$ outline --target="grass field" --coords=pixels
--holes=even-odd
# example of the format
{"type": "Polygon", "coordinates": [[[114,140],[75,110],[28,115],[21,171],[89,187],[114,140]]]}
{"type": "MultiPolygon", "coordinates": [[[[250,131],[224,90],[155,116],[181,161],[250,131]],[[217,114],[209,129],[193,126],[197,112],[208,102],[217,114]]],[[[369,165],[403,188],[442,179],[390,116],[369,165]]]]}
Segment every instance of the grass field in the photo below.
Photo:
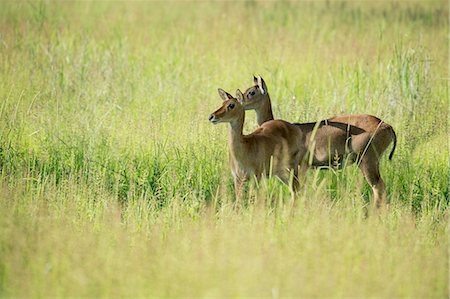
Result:
{"type": "MultiPolygon", "coordinates": [[[[445,298],[449,296],[448,227],[449,187],[448,152],[448,1],[306,2],[105,2],[2,1],[0,12],[0,297],[172,297],[210,298],[261,297],[445,298]],[[268,86],[276,117],[295,122],[309,122],[341,114],[366,113],[377,115],[395,128],[399,142],[392,162],[383,157],[381,169],[391,204],[388,212],[376,214],[370,209],[371,193],[357,167],[349,167],[341,172],[311,170],[293,208],[289,203],[289,189],[274,179],[267,179],[249,193],[244,207],[234,209],[232,179],[227,162],[227,125],[212,126],[206,119],[220,104],[217,87],[231,92],[251,86],[253,73],[262,75],[268,86]]],[[[248,112],[245,132],[256,129],[255,113],[248,112]]]]}

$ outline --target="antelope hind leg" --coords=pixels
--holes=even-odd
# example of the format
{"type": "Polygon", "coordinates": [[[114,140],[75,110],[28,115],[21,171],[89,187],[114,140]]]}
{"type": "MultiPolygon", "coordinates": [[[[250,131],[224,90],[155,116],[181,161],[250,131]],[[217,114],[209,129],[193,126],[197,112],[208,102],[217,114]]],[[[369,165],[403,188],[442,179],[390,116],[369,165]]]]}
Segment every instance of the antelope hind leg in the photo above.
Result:
{"type": "Polygon", "coordinates": [[[387,200],[384,181],[381,177],[379,170],[379,161],[374,152],[371,151],[366,153],[364,157],[361,160],[359,166],[366,180],[371,187],[373,192],[374,201],[374,205],[377,209],[387,204],[387,200]]]}

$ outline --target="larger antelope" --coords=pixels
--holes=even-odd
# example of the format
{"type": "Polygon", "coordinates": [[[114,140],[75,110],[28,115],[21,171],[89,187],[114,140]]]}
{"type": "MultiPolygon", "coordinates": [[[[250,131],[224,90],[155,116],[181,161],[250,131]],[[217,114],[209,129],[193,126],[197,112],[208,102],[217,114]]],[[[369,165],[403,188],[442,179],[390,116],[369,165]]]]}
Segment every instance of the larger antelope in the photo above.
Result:
{"type": "Polygon", "coordinates": [[[220,88],[218,91],[220,96],[223,100],[222,106],[209,116],[209,121],[215,124],[223,122],[230,124],[229,143],[229,159],[234,181],[236,197],[238,200],[242,195],[242,190],[245,183],[252,177],[259,179],[270,174],[277,176],[286,183],[288,184],[293,173],[292,191],[295,191],[298,183],[298,166],[306,151],[304,138],[302,138],[302,133],[299,127],[281,120],[272,120],[264,122],[261,126],[252,133],[248,135],[243,135],[243,128],[245,117],[244,100],[244,96],[240,90],[237,90],[237,98],[235,98],[220,88]]]}
{"type": "MultiPolygon", "coordinates": [[[[385,185],[380,175],[379,166],[380,158],[392,141],[393,147],[389,156],[390,161],[396,148],[396,135],[392,127],[375,116],[363,114],[365,115],[350,115],[335,117],[315,123],[297,123],[293,124],[302,132],[298,136],[302,143],[300,147],[308,149],[308,154],[302,158],[300,168],[303,172],[309,167],[332,166],[336,158],[342,164],[345,160],[349,163],[357,162],[359,167],[368,183],[372,188],[374,196],[374,203],[377,208],[386,201],[385,185]]],[[[245,110],[255,110],[257,115],[257,121],[260,126],[274,119],[272,111],[271,102],[267,87],[263,79],[254,77],[254,85],[245,91],[243,99],[245,110]]]]}

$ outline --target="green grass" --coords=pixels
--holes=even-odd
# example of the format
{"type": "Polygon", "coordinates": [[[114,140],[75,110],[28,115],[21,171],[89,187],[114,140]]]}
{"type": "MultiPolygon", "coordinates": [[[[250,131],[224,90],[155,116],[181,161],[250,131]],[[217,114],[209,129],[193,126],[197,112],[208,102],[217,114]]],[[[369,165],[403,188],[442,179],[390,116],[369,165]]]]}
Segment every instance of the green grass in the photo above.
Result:
{"type": "MultiPolygon", "coordinates": [[[[0,297],[284,297],[448,297],[448,207],[449,202],[448,147],[448,3],[444,1],[424,2],[256,2],[234,3],[184,2],[3,2],[0,17],[0,297]],[[232,181],[227,161],[227,126],[211,126],[206,117],[221,104],[216,91],[219,87],[231,92],[251,86],[253,73],[263,75],[271,95],[275,116],[293,122],[309,122],[340,114],[373,113],[394,127],[399,139],[393,162],[383,158],[381,168],[391,203],[390,210],[380,216],[370,210],[371,191],[355,166],[341,172],[309,171],[295,207],[290,206],[288,188],[274,179],[262,181],[258,189],[250,189],[245,207],[234,209],[232,181]]],[[[249,112],[244,131],[251,132],[256,126],[255,113],[249,112]]]]}

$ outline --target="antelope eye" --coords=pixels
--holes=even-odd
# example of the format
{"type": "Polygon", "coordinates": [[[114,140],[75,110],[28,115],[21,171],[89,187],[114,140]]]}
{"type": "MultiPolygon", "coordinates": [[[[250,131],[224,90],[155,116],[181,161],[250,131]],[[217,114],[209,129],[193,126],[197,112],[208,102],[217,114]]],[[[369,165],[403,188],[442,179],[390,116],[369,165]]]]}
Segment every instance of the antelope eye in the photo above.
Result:
{"type": "Polygon", "coordinates": [[[255,91],[251,91],[250,94],[252,96],[256,95],[255,94],[255,91]]]}
{"type": "Polygon", "coordinates": [[[234,108],[235,106],[235,104],[233,103],[230,104],[226,107],[230,110],[234,108]]]}

